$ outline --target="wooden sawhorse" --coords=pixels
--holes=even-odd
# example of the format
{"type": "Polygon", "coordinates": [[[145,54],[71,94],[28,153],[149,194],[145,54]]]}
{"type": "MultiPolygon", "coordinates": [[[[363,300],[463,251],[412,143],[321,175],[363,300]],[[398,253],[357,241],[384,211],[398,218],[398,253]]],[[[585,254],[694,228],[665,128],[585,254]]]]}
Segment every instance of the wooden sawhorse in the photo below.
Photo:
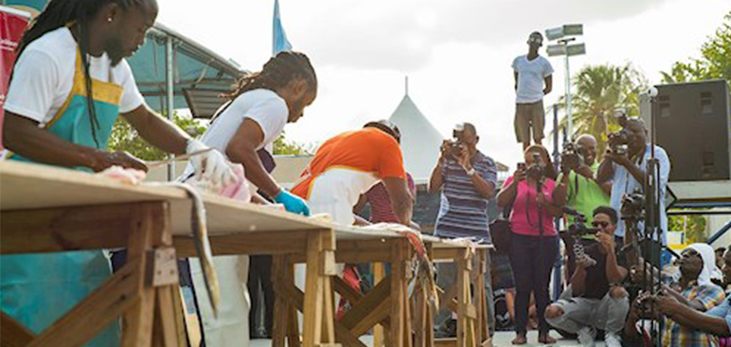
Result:
{"type": "Polygon", "coordinates": [[[170,347],[184,346],[185,340],[182,306],[179,290],[175,250],[172,246],[172,238],[169,207],[166,201],[87,206],[1,211],[0,216],[0,251],[1,255],[107,249],[127,247],[128,251],[127,263],[108,280],[38,336],[33,335],[18,322],[3,313],[0,324],[2,340],[0,346],[39,346],[74,347],[82,345],[90,340],[98,333],[122,317],[122,347],[146,347],[152,345],[170,347]]]}

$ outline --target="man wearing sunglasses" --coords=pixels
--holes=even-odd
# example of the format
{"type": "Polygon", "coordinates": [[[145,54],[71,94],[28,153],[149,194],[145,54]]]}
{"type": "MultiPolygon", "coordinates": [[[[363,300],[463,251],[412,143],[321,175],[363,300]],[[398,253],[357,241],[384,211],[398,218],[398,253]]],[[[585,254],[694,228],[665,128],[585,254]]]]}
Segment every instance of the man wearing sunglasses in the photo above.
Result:
{"type": "Polygon", "coordinates": [[[593,347],[597,328],[605,331],[605,344],[609,347],[621,347],[620,333],[624,326],[626,316],[629,309],[628,293],[620,284],[628,274],[628,270],[618,264],[614,238],[614,233],[618,219],[617,212],[609,206],[601,206],[594,209],[592,226],[597,229],[596,242],[589,244],[585,247],[586,254],[597,262],[593,266],[584,258],[576,259],[576,268],[571,278],[570,294],[563,297],[558,301],[547,308],[545,314],[547,321],[556,328],[572,333],[578,334],[579,342],[585,347],[593,347]]]}

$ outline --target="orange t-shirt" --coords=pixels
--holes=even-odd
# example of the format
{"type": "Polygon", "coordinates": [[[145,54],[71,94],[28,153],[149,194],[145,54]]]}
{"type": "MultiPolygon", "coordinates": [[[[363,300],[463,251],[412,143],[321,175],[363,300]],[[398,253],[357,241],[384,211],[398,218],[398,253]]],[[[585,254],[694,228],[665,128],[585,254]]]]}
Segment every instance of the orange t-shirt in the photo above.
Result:
{"type": "Polygon", "coordinates": [[[331,168],[350,169],[356,171],[373,173],[378,179],[391,178],[406,178],[401,150],[397,141],[390,135],[375,128],[365,128],[360,130],[342,133],[328,140],[321,145],[307,169],[302,173],[300,182],[292,189],[292,193],[304,198],[308,198],[310,186],[316,177],[331,168]]]}

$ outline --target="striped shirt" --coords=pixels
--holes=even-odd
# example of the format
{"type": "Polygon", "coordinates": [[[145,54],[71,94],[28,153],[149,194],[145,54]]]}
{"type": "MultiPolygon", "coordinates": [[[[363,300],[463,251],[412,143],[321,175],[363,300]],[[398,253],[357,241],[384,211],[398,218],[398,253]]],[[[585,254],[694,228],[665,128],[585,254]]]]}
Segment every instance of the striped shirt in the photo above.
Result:
{"type": "MultiPolygon", "coordinates": [[[[488,200],[481,196],[475,188],[471,178],[457,161],[451,157],[446,159],[442,167],[442,171],[444,183],[441,198],[441,204],[439,214],[435,225],[436,235],[449,238],[466,237],[490,242],[489,229],[489,224],[487,212],[488,200]]],[[[474,172],[496,188],[497,182],[497,167],[492,158],[488,157],[477,151],[472,159],[474,172]]]]}
{"type": "MultiPolygon", "coordinates": [[[[371,214],[370,221],[374,223],[400,223],[393,210],[390,197],[384,183],[380,182],[369,190],[365,195],[368,202],[371,206],[371,214]]],[[[416,187],[413,179],[411,175],[407,173],[408,190],[414,199],[416,195],[416,187]]]]}
{"type": "MultiPolygon", "coordinates": [[[[662,345],[670,347],[714,347],[718,346],[718,342],[717,337],[699,330],[684,327],[676,323],[670,319],[666,319],[662,340],[662,345]]],[[[719,286],[713,285],[700,285],[694,283],[680,293],[690,301],[699,300],[704,306],[708,310],[722,303],[725,299],[725,295],[723,291],[719,286]]]]}

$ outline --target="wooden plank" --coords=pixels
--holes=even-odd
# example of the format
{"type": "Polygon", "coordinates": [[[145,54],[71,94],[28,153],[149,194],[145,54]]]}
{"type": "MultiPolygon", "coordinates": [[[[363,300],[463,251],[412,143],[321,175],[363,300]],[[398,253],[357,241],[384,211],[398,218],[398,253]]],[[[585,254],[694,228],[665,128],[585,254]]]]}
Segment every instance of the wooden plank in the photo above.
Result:
{"type": "Polygon", "coordinates": [[[434,342],[434,347],[453,347],[457,346],[457,342],[455,338],[436,338],[434,342]]]}
{"type": "Polygon", "coordinates": [[[29,344],[34,339],[35,335],[34,333],[8,315],[3,312],[0,312],[0,347],[23,347],[29,344]]]}
{"type": "Polygon", "coordinates": [[[346,300],[348,301],[353,305],[361,300],[364,296],[363,294],[353,288],[341,278],[338,276],[333,276],[333,282],[335,291],[340,295],[346,300]]]}
{"type": "MultiPolygon", "coordinates": [[[[381,262],[373,263],[372,264],[372,269],[374,280],[374,287],[380,283],[385,277],[385,265],[381,262]]],[[[378,323],[373,329],[374,341],[373,347],[384,347],[384,327],[378,323]]]]}
{"type": "MultiPolygon", "coordinates": [[[[169,213],[167,209],[167,203],[150,203],[139,205],[138,211],[132,216],[127,261],[133,260],[139,263],[140,272],[147,268],[148,262],[153,261],[149,252],[156,246],[163,246],[167,242],[171,244],[169,213]]],[[[124,315],[123,324],[122,347],[147,347],[151,345],[152,339],[152,330],[154,323],[154,311],[156,294],[155,289],[143,279],[137,282],[137,294],[139,301],[124,315]]]]}
{"type": "MultiPolygon", "coordinates": [[[[43,208],[56,208],[76,206],[91,206],[158,201],[169,201],[172,218],[171,229],[175,235],[191,235],[191,225],[190,220],[191,202],[186,192],[179,188],[157,184],[157,186],[143,185],[130,185],[117,180],[88,173],[44,165],[5,161],[0,164],[0,211],[23,210],[43,208]]],[[[312,219],[260,205],[250,204],[211,194],[203,194],[205,203],[210,235],[222,235],[236,233],[247,233],[277,231],[313,231],[331,229],[332,225],[326,222],[312,219]]],[[[338,227],[349,230],[353,228],[338,227]]]]}
{"type": "Polygon", "coordinates": [[[183,347],[186,345],[185,340],[185,334],[182,319],[182,306],[176,306],[173,294],[178,291],[178,286],[170,285],[156,288],[156,296],[159,300],[156,300],[156,315],[159,319],[159,323],[155,323],[155,330],[161,331],[161,346],[168,347],[183,347]]]}
{"type": "Polygon", "coordinates": [[[409,258],[409,248],[408,241],[404,239],[393,241],[392,248],[391,299],[391,322],[390,333],[391,345],[397,347],[411,347],[412,341],[411,337],[409,299],[407,290],[406,275],[406,262],[409,258]]]}
{"type": "Polygon", "coordinates": [[[353,304],[352,308],[338,321],[357,336],[362,335],[370,329],[377,323],[383,320],[389,315],[389,311],[385,308],[390,308],[392,299],[391,294],[391,282],[392,276],[387,276],[361,300],[353,304]]]}
{"type": "Polygon", "coordinates": [[[314,347],[320,344],[322,336],[322,328],[323,312],[325,308],[323,291],[324,287],[321,263],[320,254],[324,249],[323,240],[323,236],[324,232],[309,234],[307,245],[307,261],[305,291],[305,298],[303,312],[304,316],[303,321],[303,347],[314,347]]]}
{"type": "MultiPolygon", "coordinates": [[[[307,240],[308,231],[267,231],[269,232],[243,233],[210,236],[211,247],[214,255],[238,255],[242,254],[257,255],[268,254],[266,255],[285,254],[304,254],[303,250],[307,240]],[[287,242],[282,242],[282,240],[287,240],[287,242]]],[[[176,249],[180,257],[197,257],[197,253],[191,236],[175,236],[174,243],[176,249]]]]}
{"type": "Polygon", "coordinates": [[[118,248],[126,246],[130,218],[137,205],[133,204],[116,204],[112,205],[56,208],[16,211],[1,211],[0,216],[0,230],[2,230],[2,243],[0,243],[0,255],[13,254],[34,253],[113,248],[118,248]],[[100,232],[104,232],[104,237],[100,237],[100,232]]]}
{"type": "MultiPolygon", "coordinates": [[[[322,343],[335,343],[335,329],[334,324],[335,320],[334,307],[334,297],[332,285],[332,276],[327,276],[323,278],[324,285],[323,292],[323,300],[324,304],[323,309],[322,336],[322,343]]],[[[327,268],[327,260],[325,260],[322,265],[327,268]]],[[[326,253],[330,253],[332,256],[332,251],[323,251],[326,253]]],[[[333,269],[334,267],[334,256],[331,260],[333,263],[333,269]]],[[[328,275],[326,273],[322,275],[328,275]]]]}
{"type": "Polygon", "coordinates": [[[275,255],[273,258],[271,275],[275,294],[275,301],[273,311],[273,320],[272,343],[273,347],[285,347],[285,337],[287,333],[288,306],[285,300],[286,295],[283,289],[289,283],[284,280],[285,272],[284,265],[286,261],[286,256],[282,255],[275,255]]]}
{"type": "Polygon", "coordinates": [[[335,332],[337,341],[346,347],[368,347],[363,343],[345,327],[341,324],[335,324],[335,332]]]}
{"type": "Polygon", "coordinates": [[[27,346],[32,347],[43,347],[47,346],[62,347],[80,346],[91,339],[98,333],[108,327],[110,323],[115,322],[120,314],[137,302],[138,283],[142,280],[143,275],[138,260],[133,259],[99,287],[57,321],[47,328],[27,346]]]}

